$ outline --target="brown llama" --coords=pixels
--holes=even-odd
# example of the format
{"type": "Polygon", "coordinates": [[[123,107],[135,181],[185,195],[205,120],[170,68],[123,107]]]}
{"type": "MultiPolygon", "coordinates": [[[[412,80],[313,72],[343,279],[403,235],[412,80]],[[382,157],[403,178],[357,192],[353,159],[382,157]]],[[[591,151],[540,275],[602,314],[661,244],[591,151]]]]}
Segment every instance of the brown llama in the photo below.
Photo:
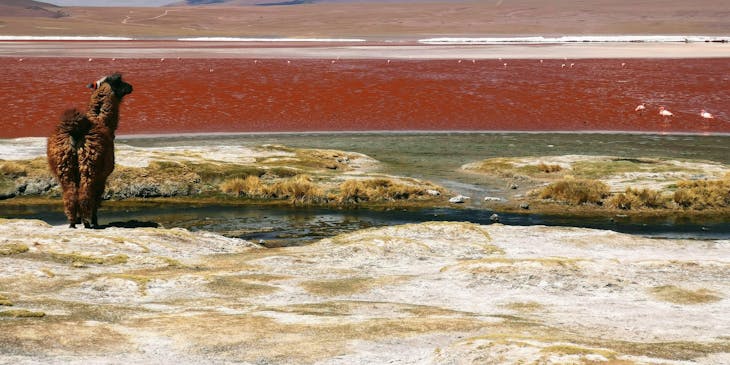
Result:
{"type": "Polygon", "coordinates": [[[87,86],[94,89],[86,114],[74,108],[67,110],[61,115],[61,120],[48,140],[47,154],[50,170],[61,186],[63,192],[64,212],[68,220],[70,228],[76,228],[76,223],[82,223],[87,228],[98,228],[97,211],[100,205],[107,178],[114,169],[114,141],[119,115],[119,105],[124,96],[132,92],[132,85],[123,81],[120,73],[114,73],[87,86]]]}

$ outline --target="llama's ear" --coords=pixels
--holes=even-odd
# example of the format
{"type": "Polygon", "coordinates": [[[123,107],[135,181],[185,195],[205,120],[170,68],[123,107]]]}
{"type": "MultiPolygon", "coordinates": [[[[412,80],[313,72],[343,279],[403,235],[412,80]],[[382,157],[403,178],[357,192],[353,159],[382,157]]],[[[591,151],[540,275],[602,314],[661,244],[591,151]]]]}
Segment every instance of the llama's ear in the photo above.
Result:
{"type": "Polygon", "coordinates": [[[98,89],[96,88],[100,87],[103,82],[107,81],[108,77],[109,76],[105,76],[96,81],[87,85],[87,87],[93,90],[98,89]]]}

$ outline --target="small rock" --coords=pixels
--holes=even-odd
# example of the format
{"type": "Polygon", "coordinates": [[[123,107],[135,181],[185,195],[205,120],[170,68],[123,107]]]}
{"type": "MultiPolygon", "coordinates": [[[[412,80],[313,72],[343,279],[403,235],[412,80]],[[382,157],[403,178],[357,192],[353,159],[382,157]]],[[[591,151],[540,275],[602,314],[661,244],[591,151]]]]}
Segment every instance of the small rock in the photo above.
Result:
{"type": "Polygon", "coordinates": [[[457,196],[450,198],[449,201],[451,203],[464,203],[466,199],[467,200],[471,198],[470,197],[461,195],[457,195],[457,196]]]}
{"type": "Polygon", "coordinates": [[[493,222],[499,222],[500,218],[496,213],[494,214],[492,214],[489,219],[493,222]]]}
{"type": "Polygon", "coordinates": [[[426,192],[428,195],[435,196],[439,196],[440,194],[440,192],[436,190],[434,190],[428,189],[430,190],[426,190],[426,192]]]}
{"type": "Polygon", "coordinates": [[[529,209],[529,204],[525,202],[524,202],[519,205],[519,206],[521,209],[525,209],[525,210],[529,209]]]}
{"type": "Polygon", "coordinates": [[[503,199],[496,197],[492,197],[488,196],[484,198],[484,201],[500,201],[503,199]]]}

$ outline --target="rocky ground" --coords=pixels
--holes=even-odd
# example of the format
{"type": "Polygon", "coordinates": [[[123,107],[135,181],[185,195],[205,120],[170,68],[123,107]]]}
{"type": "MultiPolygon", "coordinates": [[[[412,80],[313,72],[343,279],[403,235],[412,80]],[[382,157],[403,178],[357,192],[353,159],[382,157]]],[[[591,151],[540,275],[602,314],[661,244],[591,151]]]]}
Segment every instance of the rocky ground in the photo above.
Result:
{"type": "Polygon", "coordinates": [[[30,220],[0,220],[0,363],[143,363],[356,364],[390,363],[407,364],[723,364],[730,362],[729,277],[730,241],[648,239],[606,231],[540,226],[520,227],[458,223],[427,223],[365,230],[326,239],[307,246],[267,249],[252,243],[202,232],[157,228],[73,230],[30,220]]]}

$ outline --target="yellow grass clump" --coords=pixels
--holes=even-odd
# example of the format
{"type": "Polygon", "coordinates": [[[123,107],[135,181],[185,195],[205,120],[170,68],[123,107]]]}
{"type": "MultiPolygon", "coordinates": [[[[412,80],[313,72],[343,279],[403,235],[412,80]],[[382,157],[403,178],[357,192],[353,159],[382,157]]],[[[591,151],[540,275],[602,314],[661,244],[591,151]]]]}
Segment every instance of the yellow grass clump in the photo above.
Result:
{"type": "Polygon", "coordinates": [[[10,177],[14,177],[25,176],[28,172],[25,166],[16,162],[12,161],[5,161],[0,163],[0,175],[6,175],[10,177]]]}
{"type": "Polygon", "coordinates": [[[248,176],[245,178],[235,178],[224,181],[220,186],[221,191],[227,194],[239,196],[243,196],[256,199],[287,199],[294,203],[302,203],[317,202],[325,198],[323,191],[312,181],[311,177],[304,175],[298,175],[294,177],[282,180],[269,184],[264,183],[258,176],[248,176]]]}
{"type": "Polygon", "coordinates": [[[220,188],[224,193],[238,196],[259,197],[263,194],[264,188],[259,177],[257,176],[248,176],[244,178],[235,178],[227,180],[220,184],[220,188]]]}
{"type": "Polygon", "coordinates": [[[552,183],[540,190],[538,194],[541,199],[550,199],[574,205],[585,204],[602,204],[603,199],[609,195],[609,186],[602,182],[597,180],[581,179],[565,178],[565,179],[552,183]]]}
{"type": "Polygon", "coordinates": [[[663,208],[667,206],[668,200],[660,192],[649,189],[637,189],[629,187],[625,192],[614,195],[607,201],[607,205],[612,208],[627,210],[645,208],[663,208]]]}
{"type": "Polygon", "coordinates": [[[265,195],[268,197],[278,199],[287,199],[294,203],[298,203],[315,202],[323,199],[324,195],[323,191],[317,185],[313,183],[311,178],[306,175],[298,175],[292,178],[277,182],[269,186],[265,190],[265,195]]]}
{"type": "Polygon", "coordinates": [[[380,202],[430,197],[427,190],[435,188],[428,185],[410,185],[383,178],[375,178],[364,180],[349,180],[342,183],[339,188],[338,202],[343,203],[380,202]]]}
{"type": "Polygon", "coordinates": [[[726,175],[724,179],[716,180],[688,181],[681,181],[677,183],[677,189],[674,194],[673,199],[676,204],[681,207],[700,210],[710,208],[725,208],[730,207],[730,175],[726,175]]]}
{"type": "Polygon", "coordinates": [[[557,164],[546,164],[543,162],[541,162],[536,166],[539,171],[546,173],[552,173],[559,172],[562,170],[562,166],[561,166],[557,164]]]}

